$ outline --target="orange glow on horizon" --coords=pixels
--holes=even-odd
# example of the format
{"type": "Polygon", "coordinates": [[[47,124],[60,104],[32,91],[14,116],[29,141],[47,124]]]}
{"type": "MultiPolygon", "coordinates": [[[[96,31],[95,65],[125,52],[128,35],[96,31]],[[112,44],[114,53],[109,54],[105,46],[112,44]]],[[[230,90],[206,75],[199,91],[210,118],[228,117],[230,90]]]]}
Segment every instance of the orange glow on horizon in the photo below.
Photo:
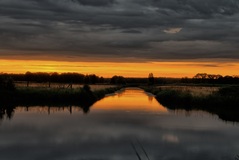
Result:
{"type": "Polygon", "coordinates": [[[28,60],[0,60],[0,72],[9,73],[24,73],[28,71],[33,72],[57,72],[61,73],[66,72],[75,72],[85,74],[95,74],[99,76],[107,77],[111,77],[115,75],[121,75],[125,77],[147,77],[149,73],[153,73],[155,77],[191,77],[198,73],[219,74],[224,75],[238,75],[239,67],[239,63],[234,62],[188,62],[190,61],[182,62],[146,62],[142,63],[136,62],[126,62],[128,63],[120,62],[78,62],[56,61],[28,60]]]}

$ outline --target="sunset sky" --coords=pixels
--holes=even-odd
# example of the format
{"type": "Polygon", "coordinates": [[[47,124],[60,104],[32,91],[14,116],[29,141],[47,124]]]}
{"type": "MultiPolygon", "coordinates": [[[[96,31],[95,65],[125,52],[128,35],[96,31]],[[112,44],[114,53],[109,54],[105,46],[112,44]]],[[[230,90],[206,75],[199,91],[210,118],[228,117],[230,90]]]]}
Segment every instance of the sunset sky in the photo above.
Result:
{"type": "Polygon", "coordinates": [[[191,77],[197,73],[204,72],[212,74],[233,75],[239,75],[239,0],[20,0],[0,0],[0,72],[15,73],[25,73],[26,71],[37,72],[77,72],[87,74],[95,74],[106,77],[110,77],[114,75],[122,75],[128,77],[146,77],[152,71],[155,76],[166,77],[191,77]]]}

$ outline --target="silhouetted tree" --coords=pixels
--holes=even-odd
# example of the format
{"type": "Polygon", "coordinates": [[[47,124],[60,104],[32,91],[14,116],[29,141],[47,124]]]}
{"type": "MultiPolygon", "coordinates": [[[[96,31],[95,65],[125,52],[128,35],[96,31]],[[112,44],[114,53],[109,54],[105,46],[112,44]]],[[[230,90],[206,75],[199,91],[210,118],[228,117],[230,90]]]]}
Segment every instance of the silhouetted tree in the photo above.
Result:
{"type": "Polygon", "coordinates": [[[29,87],[30,81],[32,81],[33,75],[32,73],[28,71],[28,72],[25,73],[25,78],[27,83],[27,87],[29,87]]]}
{"type": "Polygon", "coordinates": [[[90,79],[89,75],[86,75],[84,78],[84,84],[89,84],[90,83],[90,79]]]}
{"type": "Polygon", "coordinates": [[[56,72],[55,72],[51,74],[50,79],[51,82],[59,82],[59,74],[56,72]]]}
{"type": "Polygon", "coordinates": [[[98,83],[104,83],[105,81],[105,79],[101,76],[99,79],[98,83]]]}
{"type": "Polygon", "coordinates": [[[93,84],[97,83],[99,78],[94,74],[90,75],[89,76],[89,80],[91,84],[93,84]]]}
{"type": "Polygon", "coordinates": [[[116,75],[112,77],[110,81],[111,84],[126,84],[125,78],[122,76],[116,76],[116,75]]]}
{"type": "Polygon", "coordinates": [[[38,83],[45,83],[49,81],[50,75],[48,73],[42,72],[36,72],[38,73],[33,73],[33,81],[34,81],[38,83]]]}
{"type": "Polygon", "coordinates": [[[148,77],[148,81],[149,85],[154,85],[154,81],[155,81],[153,74],[154,73],[149,73],[148,77]]]}
{"type": "Polygon", "coordinates": [[[48,87],[50,88],[51,87],[51,83],[56,82],[58,82],[59,78],[59,74],[56,72],[52,73],[51,73],[49,77],[49,83],[48,87]]]}
{"type": "Polygon", "coordinates": [[[207,77],[207,73],[199,73],[195,75],[194,78],[199,79],[206,79],[207,77]]]}

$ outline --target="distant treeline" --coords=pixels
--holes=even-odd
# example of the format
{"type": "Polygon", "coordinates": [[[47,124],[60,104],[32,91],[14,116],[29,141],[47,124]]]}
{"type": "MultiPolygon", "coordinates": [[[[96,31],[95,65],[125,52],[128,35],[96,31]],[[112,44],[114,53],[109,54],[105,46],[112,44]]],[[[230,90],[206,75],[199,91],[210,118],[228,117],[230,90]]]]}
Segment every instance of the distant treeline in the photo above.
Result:
{"type": "Polygon", "coordinates": [[[216,74],[199,73],[197,74],[192,78],[183,78],[180,80],[182,84],[183,83],[199,83],[216,84],[239,84],[239,76],[228,76],[230,75],[224,76],[216,74]]]}
{"type": "Polygon", "coordinates": [[[79,84],[114,84],[118,85],[132,84],[136,85],[147,84],[151,85],[176,83],[180,82],[180,78],[159,78],[153,77],[152,73],[149,74],[149,77],[141,78],[136,78],[126,77],[114,75],[114,76],[110,78],[106,78],[98,76],[94,74],[86,75],[78,73],[59,73],[53,72],[55,73],[37,72],[33,73],[31,72],[27,72],[24,74],[14,74],[0,73],[0,85],[5,86],[9,85],[13,82],[25,82],[27,87],[28,86],[32,83],[49,83],[49,88],[52,82],[53,83],[58,83],[79,84]]]}
{"type": "Polygon", "coordinates": [[[25,74],[12,74],[0,73],[0,88],[13,88],[12,82],[26,82],[27,87],[31,82],[40,83],[49,83],[49,88],[52,83],[57,83],[80,84],[100,84],[104,83],[117,84],[127,84],[132,85],[130,84],[139,85],[144,84],[153,85],[176,84],[184,83],[193,84],[239,84],[239,76],[225,76],[203,73],[197,73],[194,77],[190,78],[184,77],[186,78],[172,78],[154,77],[151,72],[148,77],[142,78],[129,78],[121,76],[116,76],[116,75],[111,78],[106,78],[98,76],[94,74],[86,75],[78,73],[59,73],[53,72],[55,73],[38,72],[34,73],[30,72],[26,72],[25,74]]]}
{"type": "Polygon", "coordinates": [[[97,76],[94,74],[86,75],[78,73],[61,73],[53,72],[55,73],[38,72],[34,73],[30,72],[26,72],[25,74],[6,74],[9,76],[15,81],[25,81],[41,83],[45,82],[66,83],[81,83],[88,84],[103,83],[105,78],[97,76]]]}

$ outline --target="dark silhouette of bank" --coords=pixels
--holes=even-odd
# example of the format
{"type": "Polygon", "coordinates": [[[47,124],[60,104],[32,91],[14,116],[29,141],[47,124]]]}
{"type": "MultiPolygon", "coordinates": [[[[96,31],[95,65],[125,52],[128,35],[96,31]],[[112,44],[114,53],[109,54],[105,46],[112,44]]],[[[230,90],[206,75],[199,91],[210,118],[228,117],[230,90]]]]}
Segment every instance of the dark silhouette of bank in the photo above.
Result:
{"type": "Polygon", "coordinates": [[[203,110],[217,115],[222,119],[226,121],[230,121],[239,122],[239,86],[230,86],[226,87],[221,87],[218,91],[208,95],[195,96],[190,93],[191,92],[185,91],[171,89],[151,88],[143,88],[148,92],[150,92],[156,95],[156,99],[164,106],[170,109],[175,110],[180,109],[184,109],[188,111],[193,110],[203,110]]]}
{"type": "Polygon", "coordinates": [[[64,106],[68,105],[77,106],[81,106],[86,113],[89,112],[89,108],[93,103],[102,98],[108,93],[112,93],[122,87],[129,86],[145,86],[144,89],[156,95],[157,100],[165,106],[171,109],[184,109],[189,110],[196,109],[205,110],[217,114],[221,118],[225,120],[235,121],[239,121],[239,111],[238,107],[239,101],[239,76],[223,76],[216,74],[198,73],[192,78],[166,78],[154,77],[153,73],[151,73],[145,78],[130,78],[116,75],[111,78],[105,78],[97,76],[94,74],[86,75],[78,73],[49,73],[39,72],[35,73],[27,72],[24,74],[0,74],[0,106],[2,109],[1,113],[10,113],[10,112],[14,106],[35,106],[39,105],[46,106],[44,105],[53,106],[64,106]],[[214,86],[221,87],[218,92],[205,96],[194,96],[188,92],[182,91],[176,91],[171,89],[163,90],[155,87],[164,85],[171,85],[214,86]],[[108,88],[92,92],[88,84],[113,84],[121,87],[108,88]],[[48,84],[48,87],[38,88],[31,87],[31,83],[44,83],[48,84]],[[51,87],[53,83],[62,84],[68,86],[68,87],[57,88],[51,87]],[[15,82],[21,82],[27,86],[20,89],[16,87],[15,82]],[[74,84],[85,84],[83,87],[75,89],[73,87],[74,84]]]}
{"type": "Polygon", "coordinates": [[[122,76],[118,76],[117,75],[113,76],[110,80],[111,85],[112,84],[121,85],[125,85],[126,83],[126,81],[124,77],[122,76]]]}
{"type": "Polygon", "coordinates": [[[0,74],[0,90],[8,90],[12,91],[16,89],[15,86],[14,81],[11,76],[10,76],[7,74],[0,74]]]}
{"type": "Polygon", "coordinates": [[[84,113],[88,113],[91,106],[97,101],[103,98],[107,94],[112,93],[120,89],[122,87],[114,87],[93,91],[91,91],[90,85],[85,85],[81,88],[73,89],[44,89],[46,88],[40,89],[31,88],[19,89],[12,89],[12,87],[8,88],[6,87],[8,83],[4,79],[4,83],[1,83],[0,97],[0,119],[7,115],[8,118],[11,118],[15,107],[20,106],[56,106],[60,107],[69,106],[78,106],[83,109],[84,113]]]}

